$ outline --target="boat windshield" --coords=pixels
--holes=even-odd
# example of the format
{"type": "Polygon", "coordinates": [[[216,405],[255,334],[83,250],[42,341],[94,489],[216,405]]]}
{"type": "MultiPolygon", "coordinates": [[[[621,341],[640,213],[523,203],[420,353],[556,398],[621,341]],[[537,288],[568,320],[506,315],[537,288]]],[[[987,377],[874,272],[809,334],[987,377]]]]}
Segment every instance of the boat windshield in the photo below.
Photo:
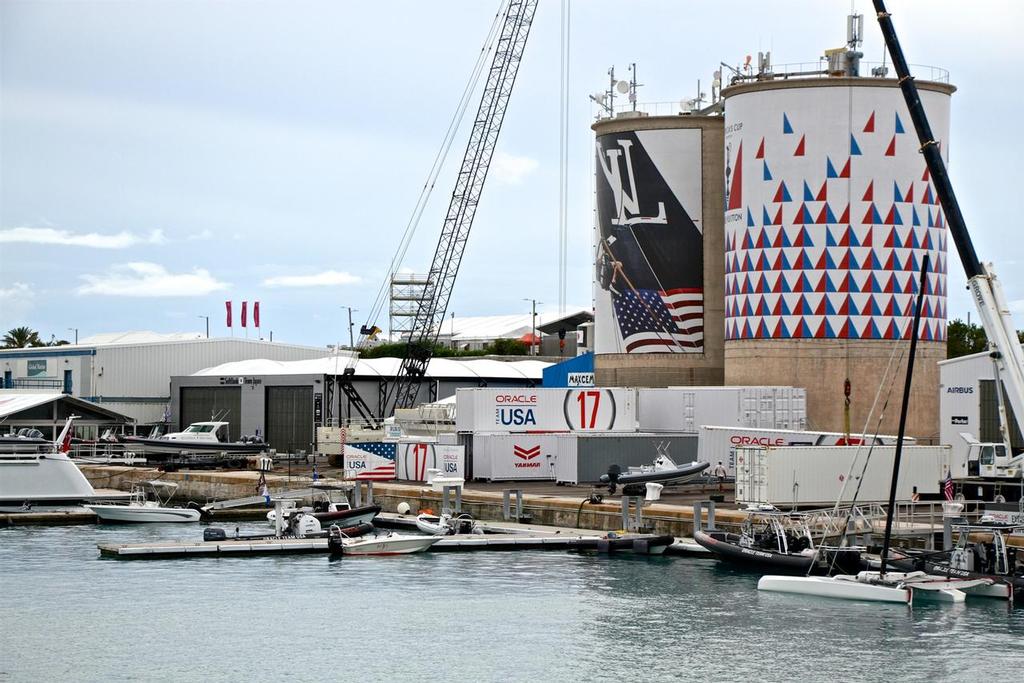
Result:
{"type": "Polygon", "coordinates": [[[206,433],[214,431],[217,427],[215,425],[203,424],[193,424],[188,427],[185,431],[189,433],[206,433]]]}

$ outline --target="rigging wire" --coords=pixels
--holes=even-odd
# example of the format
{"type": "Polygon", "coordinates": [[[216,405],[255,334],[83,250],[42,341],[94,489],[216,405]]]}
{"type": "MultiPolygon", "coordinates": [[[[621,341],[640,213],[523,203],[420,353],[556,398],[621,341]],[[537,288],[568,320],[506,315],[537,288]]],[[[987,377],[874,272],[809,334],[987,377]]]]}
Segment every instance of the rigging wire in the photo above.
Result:
{"type": "Polygon", "coordinates": [[[571,23],[571,0],[561,0],[561,37],[560,106],[560,119],[559,123],[560,135],[559,221],[558,282],[558,305],[560,314],[565,312],[567,297],[568,206],[569,120],[570,103],[569,96],[570,69],[571,23]]]}
{"type": "MultiPolygon", "coordinates": [[[[425,181],[406,226],[398,247],[390,263],[387,274],[380,287],[367,317],[366,327],[370,327],[379,316],[388,297],[391,280],[401,267],[412,240],[446,160],[469,104],[489,61],[488,57],[493,49],[509,0],[503,0],[494,18],[460,98],[440,146],[435,156],[425,181]]],[[[367,336],[361,333],[356,347],[361,346],[367,336]]],[[[354,364],[358,354],[353,354],[350,364],[354,364]]]]}

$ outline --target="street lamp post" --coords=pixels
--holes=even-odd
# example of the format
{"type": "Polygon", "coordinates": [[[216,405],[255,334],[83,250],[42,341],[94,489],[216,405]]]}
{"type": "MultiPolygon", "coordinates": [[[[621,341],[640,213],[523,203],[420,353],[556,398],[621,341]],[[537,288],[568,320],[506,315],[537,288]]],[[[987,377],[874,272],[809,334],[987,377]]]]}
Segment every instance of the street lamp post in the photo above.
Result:
{"type": "Polygon", "coordinates": [[[209,321],[210,317],[206,315],[198,315],[200,316],[196,316],[201,319],[205,319],[206,331],[206,338],[209,339],[209,321]]]}
{"type": "Polygon", "coordinates": [[[536,337],[536,307],[538,303],[544,303],[530,298],[525,298],[522,300],[531,302],[531,316],[532,322],[529,355],[537,355],[534,348],[536,337]]]}
{"type": "Polygon", "coordinates": [[[348,322],[350,341],[350,349],[354,351],[354,338],[353,329],[352,312],[358,312],[358,309],[354,309],[349,306],[342,306],[341,308],[347,309],[348,313],[348,322]]]}
{"type": "Polygon", "coordinates": [[[74,344],[77,345],[78,343],[78,328],[74,328],[70,327],[66,329],[69,331],[73,331],[74,333],[74,344]]]}

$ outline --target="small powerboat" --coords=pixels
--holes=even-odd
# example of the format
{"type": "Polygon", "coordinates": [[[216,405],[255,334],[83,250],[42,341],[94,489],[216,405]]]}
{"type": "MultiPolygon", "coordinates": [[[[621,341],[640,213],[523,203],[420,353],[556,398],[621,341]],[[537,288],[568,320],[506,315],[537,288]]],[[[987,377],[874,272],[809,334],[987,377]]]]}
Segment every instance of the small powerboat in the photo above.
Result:
{"type": "MultiPolygon", "coordinates": [[[[382,508],[376,505],[371,505],[352,507],[345,493],[345,487],[327,485],[313,486],[321,495],[316,498],[311,506],[298,507],[294,501],[282,501],[281,512],[284,520],[288,519],[294,514],[299,512],[311,515],[324,524],[338,524],[342,526],[353,526],[365,523],[372,523],[373,519],[381,512],[382,508]]],[[[275,526],[277,513],[276,509],[268,512],[266,517],[271,526],[275,526]]]]}
{"type": "Polygon", "coordinates": [[[101,522],[121,522],[138,523],[197,522],[200,518],[200,511],[195,509],[169,506],[169,501],[178,485],[174,483],[154,480],[133,486],[132,495],[127,504],[89,504],[85,506],[96,514],[101,522]],[[153,494],[155,500],[147,500],[147,487],[153,494]]]}
{"type": "Polygon", "coordinates": [[[395,555],[416,553],[425,551],[444,537],[440,536],[425,536],[390,532],[386,534],[353,538],[346,536],[337,525],[331,527],[328,533],[328,547],[333,554],[366,556],[375,555],[395,555]]]}
{"type": "Polygon", "coordinates": [[[125,447],[146,455],[149,460],[156,461],[185,453],[225,454],[239,456],[255,455],[268,451],[269,445],[257,436],[245,436],[239,441],[231,441],[228,432],[229,423],[221,421],[191,423],[184,431],[171,433],[155,438],[148,437],[126,436],[119,437],[125,447]]]}
{"type": "Polygon", "coordinates": [[[426,513],[418,515],[416,519],[416,527],[425,534],[443,536],[461,534],[482,534],[483,532],[476,524],[475,520],[470,515],[463,513],[455,515],[445,512],[439,516],[426,513]]]}
{"type": "Polygon", "coordinates": [[[709,467],[709,463],[696,461],[678,465],[664,452],[660,452],[652,465],[630,468],[623,474],[619,465],[612,465],[609,469],[608,473],[600,477],[600,483],[608,484],[610,493],[614,494],[617,486],[622,486],[624,495],[644,495],[644,485],[648,483],[658,483],[666,486],[682,484],[695,478],[702,472],[709,467]]]}

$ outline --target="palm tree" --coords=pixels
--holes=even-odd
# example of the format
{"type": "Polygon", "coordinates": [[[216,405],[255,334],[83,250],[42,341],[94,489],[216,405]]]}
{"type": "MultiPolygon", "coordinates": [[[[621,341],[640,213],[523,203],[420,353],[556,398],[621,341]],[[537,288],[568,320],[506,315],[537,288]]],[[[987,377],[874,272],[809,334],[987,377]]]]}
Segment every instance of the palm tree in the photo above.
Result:
{"type": "Polygon", "coordinates": [[[15,348],[38,347],[45,346],[45,344],[40,338],[38,332],[27,327],[22,326],[8,331],[3,338],[4,348],[15,348]]]}

